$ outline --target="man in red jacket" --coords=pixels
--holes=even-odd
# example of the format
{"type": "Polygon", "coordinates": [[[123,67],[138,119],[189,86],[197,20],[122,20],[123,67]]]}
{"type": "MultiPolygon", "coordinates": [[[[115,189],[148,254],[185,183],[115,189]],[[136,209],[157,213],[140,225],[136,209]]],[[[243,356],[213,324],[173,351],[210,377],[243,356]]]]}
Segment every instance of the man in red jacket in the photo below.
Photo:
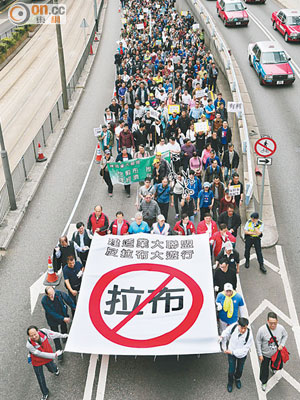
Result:
{"type": "Polygon", "coordinates": [[[216,222],[214,221],[209,213],[206,213],[204,216],[204,220],[199,222],[198,226],[197,227],[197,234],[203,234],[207,232],[208,232],[209,236],[210,239],[214,233],[218,232],[218,228],[216,222]]]}
{"type": "Polygon", "coordinates": [[[220,223],[220,229],[218,232],[214,233],[210,239],[210,243],[213,247],[214,255],[216,258],[220,252],[227,241],[231,241],[232,243],[236,243],[236,238],[228,231],[227,226],[227,225],[222,223],[221,225],[220,223]]]}
{"type": "Polygon", "coordinates": [[[111,224],[107,233],[109,234],[118,235],[124,235],[128,234],[129,224],[124,218],[124,214],[122,211],[118,211],[116,214],[116,218],[111,224]]]}
{"type": "Polygon", "coordinates": [[[188,215],[186,214],[182,214],[182,219],[176,223],[173,229],[178,235],[191,235],[196,233],[195,230],[195,228],[193,224],[189,219],[188,215]]]}
{"type": "Polygon", "coordinates": [[[43,365],[45,365],[49,372],[54,373],[57,377],[59,374],[59,370],[57,366],[54,361],[58,356],[62,355],[62,351],[60,349],[54,353],[48,339],[66,339],[68,336],[68,334],[63,334],[44,328],[40,330],[35,326],[29,326],[27,330],[28,339],[26,345],[27,349],[29,352],[28,360],[32,363],[37,379],[43,395],[42,400],[48,399],[49,393],[46,383],[43,369],[43,365]]]}
{"type": "Polygon", "coordinates": [[[88,219],[87,228],[88,229],[94,234],[96,231],[99,235],[103,236],[107,234],[107,230],[109,226],[109,222],[108,218],[102,211],[102,207],[101,205],[97,205],[94,209],[94,213],[91,214],[88,219]]]}
{"type": "Polygon", "coordinates": [[[119,143],[119,150],[122,151],[120,150],[124,147],[126,147],[128,153],[133,156],[135,148],[134,138],[132,132],[130,131],[127,123],[125,123],[124,126],[123,130],[120,132],[119,143]]]}

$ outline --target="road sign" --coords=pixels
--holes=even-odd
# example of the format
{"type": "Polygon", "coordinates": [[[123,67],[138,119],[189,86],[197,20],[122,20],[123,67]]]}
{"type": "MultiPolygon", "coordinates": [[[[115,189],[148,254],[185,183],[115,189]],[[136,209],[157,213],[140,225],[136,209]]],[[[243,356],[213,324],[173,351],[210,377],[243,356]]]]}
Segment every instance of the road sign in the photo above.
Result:
{"type": "Polygon", "coordinates": [[[260,165],[272,165],[272,158],[257,157],[257,164],[260,165]]]}
{"type": "Polygon", "coordinates": [[[257,155],[261,157],[268,157],[272,156],[275,152],[277,147],[276,142],[272,139],[268,137],[263,137],[258,140],[257,140],[255,144],[254,149],[257,155]]]}
{"type": "MultiPolygon", "coordinates": [[[[137,348],[147,348],[168,345],[182,335],[191,328],[197,319],[203,305],[203,295],[202,291],[196,282],[190,277],[182,271],[168,266],[157,264],[149,264],[145,263],[135,265],[133,264],[124,266],[113,270],[107,273],[99,279],[92,292],[89,304],[89,311],[91,318],[93,324],[100,334],[110,341],[122,346],[137,348]],[[192,303],[188,312],[183,321],[175,328],[158,336],[145,339],[134,339],[123,336],[117,333],[120,330],[128,323],[158,295],[164,290],[173,278],[176,278],[188,287],[192,295],[192,303]],[[104,320],[103,315],[103,311],[100,306],[103,293],[111,282],[120,276],[129,273],[137,271],[152,274],[153,271],[160,272],[164,276],[163,282],[141,303],[114,327],[109,327],[104,320]],[[164,278],[167,273],[167,278],[164,278]]],[[[144,318],[147,322],[148,315],[144,318]]]]}

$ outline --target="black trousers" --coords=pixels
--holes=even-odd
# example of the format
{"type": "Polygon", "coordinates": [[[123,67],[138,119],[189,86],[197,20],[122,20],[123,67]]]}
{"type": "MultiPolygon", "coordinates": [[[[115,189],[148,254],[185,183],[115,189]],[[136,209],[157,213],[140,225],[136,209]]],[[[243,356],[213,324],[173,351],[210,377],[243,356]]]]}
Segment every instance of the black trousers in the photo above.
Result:
{"type": "Polygon", "coordinates": [[[109,173],[110,172],[104,171],[104,177],[103,175],[104,180],[108,187],[108,193],[111,194],[113,193],[113,185],[111,181],[111,179],[109,173]]]}
{"type": "Polygon", "coordinates": [[[269,374],[269,365],[271,361],[271,358],[270,358],[263,356],[263,361],[261,362],[260,369],[260,380],[262,384],[266,384],[268,380],[269,374]]]}
{"type": "Polygon", "coordinates": [[[167,222],[168,214],[169,207],[169,203],[159,203],[158,201],[159,208],[160,206],[161,214],[165,217],[165,221],[167,222]]]}
{"type": "Polygon", "coordinates": [[[129,195],[130,195],[130,185],[124,185],[126,193],[129,195]]]}
{"type": "MultiPolygon", "coordinates": [[[[63,334],[67,333],[67,326],[65,322],[63,320],[60,324],[56,324],[52,325],[51,323],[50,328],[50,329],[55,332],[60,332],[63,334]],[[59,329],[60,327],[60,331],[59,329]]],[[[62,347],[61,342],[59,338],[54,339],[54,341],[55,346],[56,350],[56,351],[61,350],[62,350],[62,347]]]]}
{"type": "Polygon", "coordinates": [[[259,265],[263,265],[264,262],[261,247],[261,238],[259,237],[253,237],[249,235],[245,235],[245,251],[244,255],[246,260],[249,261],[250,257],[250,250],[253,245],[254,245],[259,265]]]}
{"type": "Polygon", "coordinates": [[[210,209],[207,207],[204,207],[200,208],[200,219],[201,221],[204,220],[204,216],[206,213],[210,213],[210,209]]]}

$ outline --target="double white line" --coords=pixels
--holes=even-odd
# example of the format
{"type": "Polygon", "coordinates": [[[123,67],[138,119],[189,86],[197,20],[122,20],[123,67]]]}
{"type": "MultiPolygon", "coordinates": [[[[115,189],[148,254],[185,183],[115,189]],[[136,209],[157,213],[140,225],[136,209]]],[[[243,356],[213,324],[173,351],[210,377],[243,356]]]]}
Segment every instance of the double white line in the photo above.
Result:
{"type": "MultiPolygon", "coordinates": [[[[271,34],[268,30],[258,18],[253,14],[247,10],[249,16],[258,27],[271,41],[276,41],[277,43],[277,40],[272,33],[271,34]]],[[[300,68],[295,62],[291,60],[290,63],[292,66],[294,70],[296,75],[300,78],[300,68]]],[[[287,50],[286,53],[288,54],[287,50]]]]}

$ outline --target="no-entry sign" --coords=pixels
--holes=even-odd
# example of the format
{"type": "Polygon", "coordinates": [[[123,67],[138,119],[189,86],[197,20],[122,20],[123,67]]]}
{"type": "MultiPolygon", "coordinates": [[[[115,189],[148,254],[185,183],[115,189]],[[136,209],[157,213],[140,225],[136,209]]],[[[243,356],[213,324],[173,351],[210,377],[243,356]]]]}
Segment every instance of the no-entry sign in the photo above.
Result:
{"type": "Polygon", "coordinates": [[[208,235],[197,235],[182,237],[140,234],[127,236],[94,236],[84,274],[76,311],[65,351],[100,354],[141,355],[193,354],[219,352],[212,277],[208,235]]]}
{"type": "Polygon", "coordinates": [[[263,137],[256,141],[254,148],[257,155],[261,157],[268,157],[272,156],[275,152],[277,147],[276,142],[271,138],[267,137],[263,137]]]}

